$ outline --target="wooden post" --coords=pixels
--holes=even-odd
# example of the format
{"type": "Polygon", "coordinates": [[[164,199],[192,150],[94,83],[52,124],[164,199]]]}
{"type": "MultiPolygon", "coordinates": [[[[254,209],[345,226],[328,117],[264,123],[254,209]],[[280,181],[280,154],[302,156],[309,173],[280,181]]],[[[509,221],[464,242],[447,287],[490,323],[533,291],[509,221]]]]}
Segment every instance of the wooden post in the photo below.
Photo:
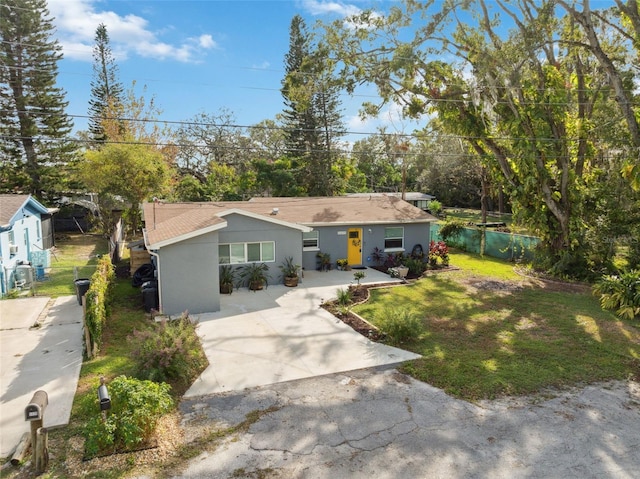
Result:
{"type": "Polygon", "coordinates": [[[26,454],[31,443],[31,435],[29,432],[25,432],[17,446],[11,459],[11,464],[14,466],[19,466],[23,461],[26,454]]]}
{"type": "Polygon", "coordinates": [[[41,427],[37,430],[36,435],[37,437],[34,450],[35,460],[35,466],[36,474],[41,474],[45,472],[48,466],[49,461],[48,442],[48,428],[41,427]]]}
{"type": "Polygon", "coordinates": [[[43,427],[43,419],[39,419],[37,420],[32,420],[30,423],[31,430],[30,437],[31,435],[30,440],[32,448],[32,455],[36,453],[37,430],[43,427]]]}

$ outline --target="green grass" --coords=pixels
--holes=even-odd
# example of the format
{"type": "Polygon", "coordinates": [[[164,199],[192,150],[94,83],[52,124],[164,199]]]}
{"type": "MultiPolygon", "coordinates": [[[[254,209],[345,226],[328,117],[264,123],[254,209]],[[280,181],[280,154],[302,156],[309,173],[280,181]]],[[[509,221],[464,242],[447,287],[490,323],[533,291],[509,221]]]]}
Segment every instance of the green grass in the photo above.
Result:
{"type": "Polygon", "coordinates": [[[614,379],[623,379],[640,374],[640,324],[619,320],[603,310],[587,288],[565,292],[556,287],[543,287],[539,284],[516,285],[523,281],[512,272],[512,265],[491,259],[483,259],[467,254],[453,254],[450,261],[463,270],[440,273],[423,279],[410,286],[373,290],[369,302],[352,309],[376,325],[376,316],[386,308],[408,308],[422,318],[423,332],[412,340],[401,345],[405,349],[421,354],[423,358],[403,365],[403,371],[460,398],[475,400],[500,396],[529,394],[547,388],[614,379]],[[471,287],[483,281],[487,284],[515,286],[509,292],[471,287]]]}
{"type": "Polygon", "coordinates": [[[462,269],[468,274],[474,274],[488,276],[498,279],[505,280],[517,280],[522,278],[515,272],[513,263],[486,256],[482,259],[478,256],[474,254],[462,252],[456,250],[452,250],[450,256],[450,265],[462,269]]]}
{"type": "Polygon", "coordinates": [[[48,280],[35,282],[35,291],[37,295],[55,297],[76,294],[74,280],[78,278],[90,278],[94,271],[99,256],[108,252],[108,245],[105,239],[95,235],[88,235],[75,234],[64,236],[56,240],[56,250],[51,256],[50,267],[46,275],[48,280]]]}

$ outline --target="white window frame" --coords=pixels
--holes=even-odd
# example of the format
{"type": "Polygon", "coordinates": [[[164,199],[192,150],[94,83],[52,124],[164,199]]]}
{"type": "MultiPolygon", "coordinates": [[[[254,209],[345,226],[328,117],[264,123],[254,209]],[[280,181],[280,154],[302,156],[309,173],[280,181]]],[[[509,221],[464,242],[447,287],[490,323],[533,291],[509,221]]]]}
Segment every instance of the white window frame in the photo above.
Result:
{"type": "Polygon", "coordinates": [[[303,251],[319,251],[319,230],[314,230],[309,232],[303,232],[303,251]],[[305,241],[313,241],[315,238],[315,245],[311,246],[305,246],[305,241]],[[305,235],[309,235],[306,239],[305,235]]]}
{"type": "Polygon", "coordinates": [[[252,242],[222,243],[218,245],[219,260],[219,264],[231,264],[235,265],[252,263],[257,262],[271,263],[275,262],[275,241],[256,241],[252,242]],[[260,251],[260,259],[252,260],[247,259],[249,255],[248,253],[249,245],[255,245],[259,245],[260,251]],[[229,262],[222,262],[223,257],[220,253],[220,248],[224,246],[229,247],[229,262]],[[243,251],[241,260],[232,261],[231,249],[234,245],[236,248],[235,255],[237,259],[240,255],[238,254],[239,246],[241,246],[243,251]],[[265,248],[266,245],[271,245],[271,259],[266,259],[265,248]]]}
{"type": "Polygon", "coordinates": [[[384,237],[385,245],[384,252],[405,252],[404,243],[405,245],[404,238],[404,227],[400,226],[394,226],[392,227],[385,227],[385,239],[384,237]],[[398,239],[402,242],[400,246],[387,246],[387,240],[397,241],[398,239]],[[391,230],[396,230],[396,229],[401,231],[401,236],[388,236],[388,231],[391,230]]]}

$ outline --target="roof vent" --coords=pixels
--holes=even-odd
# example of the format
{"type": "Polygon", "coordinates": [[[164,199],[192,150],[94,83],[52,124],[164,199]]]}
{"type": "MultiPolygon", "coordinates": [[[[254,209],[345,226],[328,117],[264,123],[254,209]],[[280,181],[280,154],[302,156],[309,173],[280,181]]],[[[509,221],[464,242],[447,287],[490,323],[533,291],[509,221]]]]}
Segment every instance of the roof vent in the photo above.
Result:
{"type": "Polygon", "coordinates": [[[277,215],[279,211],[279,208],[275,207],[272,210],[271,215],[277,215]]]}

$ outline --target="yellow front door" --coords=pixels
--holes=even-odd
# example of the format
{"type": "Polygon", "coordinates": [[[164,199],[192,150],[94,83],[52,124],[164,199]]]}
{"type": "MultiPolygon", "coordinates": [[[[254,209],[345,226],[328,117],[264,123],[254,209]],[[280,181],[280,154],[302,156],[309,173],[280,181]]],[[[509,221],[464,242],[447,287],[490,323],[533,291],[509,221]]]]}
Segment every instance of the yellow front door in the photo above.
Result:
{"type": "Polygon", "coordinates": [[[347,257],[349,265],[362,265],[362,228],[353,228],[348,230],[348,234],[347,257]]]}

